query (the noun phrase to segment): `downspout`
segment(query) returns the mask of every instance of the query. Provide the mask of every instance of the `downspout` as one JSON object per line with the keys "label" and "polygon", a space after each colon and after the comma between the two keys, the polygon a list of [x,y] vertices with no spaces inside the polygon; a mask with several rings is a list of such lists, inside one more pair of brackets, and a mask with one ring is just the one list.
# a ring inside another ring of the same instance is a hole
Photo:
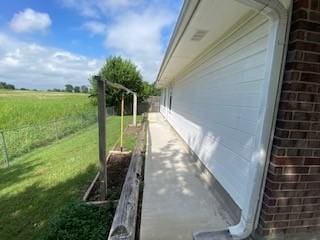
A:
{"label": "downspout", "polygon": [[252,188],[245,201],[246,205],[242,209],[240,221],[237,225],[229,227],[229,232],[233,239],[245,239],[249,237],[257,227],[262,200],[266,175],[268,169],[270,152],[274,129],[274,124],[276,116],[276,111],[281,84],[283,75],[288,33],[288,10],[277,0],[235,0],[257,10],[268,17],[272,24],[272,30],[268,45],[268,49],[272,49],[268,54],[266,77],[265,89],[269,89],[262,100],[261,106],[266,106],[259,109],[260,118],[258,122],[258,126],[260,130],[255,139],[255,151],[251,159],[252,163],[249,170],[251,174],[246,185]]}

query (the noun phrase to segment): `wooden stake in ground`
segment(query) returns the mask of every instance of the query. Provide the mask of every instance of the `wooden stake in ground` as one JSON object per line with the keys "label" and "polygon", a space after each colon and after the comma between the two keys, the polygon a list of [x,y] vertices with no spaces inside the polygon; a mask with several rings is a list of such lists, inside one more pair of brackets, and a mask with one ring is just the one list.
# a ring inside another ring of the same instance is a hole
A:
{"label": "wooden stake in ground", "polygon": [[95,76],[97,83],[98,105],[98,115],[99,137],[99,150],[100,172],[99,178],[100,184],[100,200],[106,200],[107,190],[107,180],[106,159],[106,105],[105,86],[105,82],[103,79],[102,81],[100,76]]}
{"label": "wooden stake in ground", "polygon": [[123,122],[124,114],[124,94],[122,94],[121,103],[121,125],[120,140],[120,150],[122,153],[123,149],[123,128],[124,120]]}

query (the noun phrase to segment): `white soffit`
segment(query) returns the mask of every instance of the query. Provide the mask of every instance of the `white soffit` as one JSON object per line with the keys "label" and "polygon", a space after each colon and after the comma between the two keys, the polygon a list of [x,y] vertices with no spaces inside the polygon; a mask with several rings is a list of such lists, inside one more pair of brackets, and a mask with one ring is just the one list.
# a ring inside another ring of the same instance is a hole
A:
{"label": "white soffit", "polygon": [[176,75],[180,72],[210,46],[218,41],[229,31],[238,25],[240,25],[243,20],[252,10],[246,6],[233,0],[202,0],[199,5],[181,38],[171,55],[167,56],[170,59],[165,59],[158,79],[158,85],[162,86],[174,79]]}

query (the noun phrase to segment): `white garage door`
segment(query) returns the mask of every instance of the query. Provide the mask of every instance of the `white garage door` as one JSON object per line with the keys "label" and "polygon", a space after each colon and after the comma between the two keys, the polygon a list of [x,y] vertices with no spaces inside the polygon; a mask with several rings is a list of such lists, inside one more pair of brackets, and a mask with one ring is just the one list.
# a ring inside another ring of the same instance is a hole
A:
{"label": "white garage door", "polygon": [[[259,16],[254,18],[241,28],[226,39],[215,49],[210,58],[174,83],[163,92],[161,104],[161,111],[176,130],[198,156],[240,207],[244,207],[244,200],[247,193],[247,188],[250,164],[254,146],[254,139],[257,132],[257,121],[262,95],[262,87],[265,80],[266,70],[266,60],[268,36],[270,29],[270,24],[266,18]],[[172,103],[171,110],[169,110],[169,95],[172,90]]]}

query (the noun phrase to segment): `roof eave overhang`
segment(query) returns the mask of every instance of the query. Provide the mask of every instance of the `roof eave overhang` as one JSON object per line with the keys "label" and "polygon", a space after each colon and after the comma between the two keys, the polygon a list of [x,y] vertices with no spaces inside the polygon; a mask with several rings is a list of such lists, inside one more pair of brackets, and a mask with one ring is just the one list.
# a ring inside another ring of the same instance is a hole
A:
{"label": "roof eave overhang", "polygon": [[200,0],[184,0],[184,2],[181,10],[176,24],[172,35],[169,42],[165,55],[162,61],[161,66],[156,79],[155,84],[158,88],[162,86],[161,79],[162,74],[170,59],[174,51],[190,21],[200,2]]}

